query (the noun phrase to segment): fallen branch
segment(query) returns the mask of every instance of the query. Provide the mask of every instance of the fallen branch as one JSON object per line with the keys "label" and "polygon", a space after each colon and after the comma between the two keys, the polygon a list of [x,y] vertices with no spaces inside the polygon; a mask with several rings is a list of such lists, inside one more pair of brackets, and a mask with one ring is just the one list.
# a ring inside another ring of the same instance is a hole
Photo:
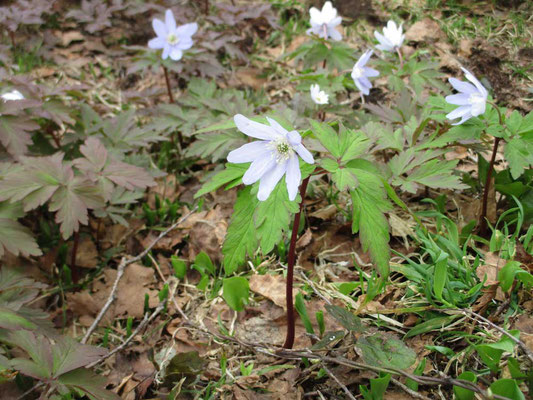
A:
{"label": "fallen branch", "polygon": [[112,287],[112,289],[105,304],[89,328],[81,341],[82,344],[87,343],[88,339],[96,329],[98,325],[103,318],[113,302],[116,300],[116,292],[118,288],[118,285],[124,273],[127,266],[139,261],[146,256],[153,247],[164,237],[191,216],[198,206],[195,206],[192,210],[173,224],[159,235],[149,246],[136,256],[130,259],[123,256],[117,270],[117,275]]}

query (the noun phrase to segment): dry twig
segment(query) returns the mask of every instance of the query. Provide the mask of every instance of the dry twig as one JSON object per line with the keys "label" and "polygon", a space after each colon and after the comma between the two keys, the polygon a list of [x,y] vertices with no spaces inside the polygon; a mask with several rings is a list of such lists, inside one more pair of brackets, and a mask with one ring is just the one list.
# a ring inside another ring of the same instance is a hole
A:
{"label": "dry twig", "polygon": [[130,259],[123,257],[117,269],[117,275],[113,285],[112,289],[106,302],[94,321],[88,329],[81,342],[83,344],[87,343],[89,338],[96,328],[116,298],[116,293],[118,286],[127,266],[136,262],[137,262],[147,255],[150,250],[164,237],[170,232],[176,228],[193,214],[197,207],[195,206],[192,210],[173,224],[159,235],[149,246],[136,256]]}

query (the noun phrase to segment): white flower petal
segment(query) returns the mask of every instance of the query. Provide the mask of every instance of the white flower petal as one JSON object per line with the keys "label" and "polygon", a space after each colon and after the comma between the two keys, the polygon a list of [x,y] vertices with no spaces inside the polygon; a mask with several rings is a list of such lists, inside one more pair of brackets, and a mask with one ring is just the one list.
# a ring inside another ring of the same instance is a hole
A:
{"label": "white flower petal", "polygon": [[181,39],[175,46],[175,47],[180,49],[181,50],[186,50],[190,49],[193,45],[194,43],[192,39],[188,38],[183,38],[185,39]]}
{"label": "white flower petal", "polygon": [[470,83],[461,81],[455,78],[449,78],[449,82],[452,86],[455,89],[460,92],[463,92],[469,94],[473,94],[477,92],[476,87]]}
{"label": "white flower petal", "polygon": [[327,33],[328,31],[328,35],[335,41],[339,41],[342,40],[342,35],[339,31],[334,28],[328,28]]}
{"label": "white flower petal", "polygon": [[165,22],[168,32],[174,32],[176,29],[176,22],[173,14],[171,10],[169,9],[167,9],[165,15]]}
{"label": "white flower petal", "polygon": [[486,108],[486,102],[484,101],[480,102],[474,102],[471,107],[471,111],[472,116],[476,117],[483,114],[485,112]]}
{"label": "white flower petal", "polygon": [[166,41],[161,37],[157,37],[152,39],[148,42],[148,47],[152,49],[161,49],[165,47]]}
{"label": "white flower petal", "polygon": [[286,175],[286,182],[289,200],[293,201],[295,199],[298,192],[298,188],[300,184],[301,177],[301,173],[299,165],[298,156],[294,156],[288,159]]}
{"label": "white flower petal", "polygon": [[154,19],[152,22],[153,28],[157,36],[161,37],[166,38],[168,31],[166,26],[164,22],[158,19]]}
{"label": "white flower petal", "polygon": [[198,26],[196,22],[192,23],[189,23],[182,25],[177,28],[176,33],[179,37],[189,37],[189,38],[194,35],[197,31],[198,30]]}
{"label": "white flower petal", "polygon": [[469,105],[465,105],[459,107],[446,115],[446,119],[447,118],[452,120],[463,116],[468,113],[470,113],[471,106]]}
{"label": "white flower petal", "polygon": [[381,50],[388,51],[392,51],[394,47],[393,43],[386,37],[381,34],[377,31],[375,31],[374,34],[375,38],[379,41],[380,45],[375,47],[377,47]]}
{"label": "white flower petal", "polygon": [[281,136],[286,137],[288,132],[286,129],[281,126],[278,122],[273,119],[269,117],[266,117],[266,118],[270,125],[275,131],[275,132]]}
{"label": "white flower petal", "polygon": [[322,25],[324,22],[322,18],[322,14],[321,11],[314,7],[311,7],[310,11],[309,9],[310,17],[310,22],[313,26],[313,24],[318,25]]}
{"label": "white flower petal", "polygon": [[470,98],[469,94],[461,93],[453,95],[448,95],[445,99],[447,103],[455,105],[468,105],[469,103],[469,98]]}
{"label": "white flower petal", "polygon": [[0,96],[4,101],[15,101],[22,100],[24,99],[24,95],[20,92],[17,90],[13,90],[13,91],[5,93],[1,95]]}
{"label": "white flower petal", "polygon": [[183,51],[175,47],[170,51],[170,58],[175,61],[177,61],[181,59],[183,55]]}
{"label": "white flower petal", "polygon": [[480,93],[485,97],[489,94],[488,93],[484,87],[478,79],[469,71],[463,67],[461,67],[461,68],[465,74],[465,76],[469,81],[473,83]]}
{"label": "white flower petal", "polygon": [[368,50],[364,53],[363,53],[355,65],[361,68],[364,67],[372,55],[373,54],[373,50]]}
{"label": "white flower petal", "polygon": [[261,156],[255,159],[250,166],[243,176],[242,180],[245,185],[249,185],[254,183],[258,180],[267,172],[274,168],[277,164],[274,157],[269,153]]}
{"label": "white flower petal", "polygon": [[332,1],[326,1],[323,6],[322,11],[322,15],[323,21],[324,23],[328,23],[337,17],[337,11],[333,6],[331,2]]}
{"label": "white flower petal", "polygon": [[287,170],[287,161],[282,163],[277,163],[276,166],[268,171],[261,177],[257,197],[261,201],[265,201],[270,195]]}
{"label": "white flower petal", "polygon": [[162,59],[167,59],[171,51],[171,46],[167,43],[165,43],[162,54]]}
{"label": "white flower petal", "polygon": [[374,77],[379,76],[379,71],[378,71],[374,69],[369,67],[365,67],[363,70],[364,75],[367,77]]}
{"label": "white flower petal", "polygon": [[250,143],[245,144],[237,149],[230,152],[227,157],[228,162],[233,163],[245,163],[254,161],[255,159],[263,156],[266,154],[270,154],[271,151],[268,147],[268,142],[264,141],[255,141]]}
{"label": "white flower petal", "polygon": [[472,118],[472,114],[469,112],[467,112],[467,113],[463,115],[460,121],[452,124],[453,125],[459,125],[463,123],[469,119]]}
{"label": "white flower petal", "polygon": [[245,134],[251,137],[264,140],[274,140],[278,136],[275,130],[270,126],[253,121],[241,114],[234,115],[234,121],[238,129]]}
{"label": "white flower petal", "polygon": [[300,157],[306,162],[310,164],[314,164],[314,159],[311,153],[305,148],[303,144],[299,144],[299,145],[295,147],[295,150]]}

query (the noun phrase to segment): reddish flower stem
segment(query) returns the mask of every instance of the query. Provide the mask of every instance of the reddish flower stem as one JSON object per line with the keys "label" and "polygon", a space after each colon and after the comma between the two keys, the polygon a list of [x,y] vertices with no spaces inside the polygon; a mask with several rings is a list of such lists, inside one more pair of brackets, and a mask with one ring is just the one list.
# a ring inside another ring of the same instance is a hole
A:
{"label": "reddish flower stem", "polygon": [[[501,138],[496,137],[494,142],[493,149],[490,161],[484,188],[482,203],[482,209],[479,218],[478,222],[479,232],[481,236],[486,235],[488,226],[486,221],[488,204],[488,196],[494,168],[495,159],[497,154],[498,148]],[[504,126],[503,116],[501,112],[496,104],[490,101],[488,101],[498,113],[499,121],[500,125]]]}
{"label": "reddish flower stem", "polygon": [[169,76],[167,68],[164,65],[163,67],[164,73],[167,90],[170,102],[170,103],[174,103],[174,100],[170,84]]}
{"label": "reddish flower stem", "polygon": [[287,330],[285,342],[282,348],[289,349],[293,347],[295,335],[295,321],[293,299],[293,290],[294,268],[296,257],[296,244],[302,211],[303,209],[304,199],[310,176],[304,179],[300,188],[301,201],[299,211],[295,216],[293,225],[288,256],[288,265],[286,281],[286,296],[287,318]]}
{"label": "reddish flower stem", "polygon": [[[164,65],[163,67],[164,73],[167,90],[169,99],[171,104],[175,103],[170,84],[170,82],[168,70]],[[179,144],[183,149],[184,145],[183,137],[180,131],[178,131],[178,136]],[[171,141],[174,142],[174,140]]]}
{"label": "reddish flower stem", "polygon": [[484,189],[482,203],[482,210],[479,219],[478,223],[479,227],[479,232],[482,236],[486,234],[488,228],[486,219],[487,215],[488,201],[488,196],[490,189],[495,160],[497,153],[499,142],[502,140],[499,137],[494,140],[493,150],[489,164]]}
{"label": "reddish flower stem", "polygon": [[71,267],[72,279],[73,283],[77,283],[81,277],[80,276],[80,272],[76,264],[77,253],[79,244],[79,231],[78,231],[74,233],[74,238],[72,251],[71,256]]}
{"label": "reddish flower stem", "polygon": [[400,68],[404,67],[403,66],[403,58],[400,48],[396,48],[398,49],[396,50],[399,57],[400,64]]}

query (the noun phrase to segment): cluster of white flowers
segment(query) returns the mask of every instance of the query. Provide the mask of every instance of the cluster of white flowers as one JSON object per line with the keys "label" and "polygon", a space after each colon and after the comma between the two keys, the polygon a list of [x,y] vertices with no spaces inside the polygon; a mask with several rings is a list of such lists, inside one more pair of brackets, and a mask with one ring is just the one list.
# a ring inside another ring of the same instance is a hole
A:
{"label": "cluster of white flowers", "polygon": [[[485,112],[488,93],[481,83],[475,78],[473,74],[464,68],[462,69],[466,77],[471,83],[460,81],[454,78],[449,79],[450,84],[460,93],[453,95],[447,96],[446,101],[451,104],[460,106],[446,116],[451,120],[461,118],[455,125],[461,124],[473,117],[479,116]],[[309,34],[313,33],[326,40],[330,37],[334,40],[342,40],[342,35],[335,28],[343,21],[330,1],[326,1],[321,11],[314,7],[310,8],[310,20],[311,28],[306,32]],[[402,24],[398,26],[393,20],[389,20],[382,33],[374,30],[374,35],[379,43],[376,48],[383,51],[395,52],[399,51],[405,39]],[[374,52],[368,49],[353,66],[351,77],[362,95],[368,95],[372,85],[368,78],[379,76],[379,71],[365,66]],[[319,105],[328,104],[328,95],[316,84],[311,86],[310,94],[313,101]]]}
{"label": "cluster of white flowers", "polygon": [[[288,131],[273,119],[267,118],[269,125],[255,122],[239,114],[234,117],[234,122],[239,130],[249,136],[260,140],[246,144],[228,154],[228,161],[234,163],[251,163],[243,178],[243,184],[249,185],[259,181],[258,200],[265,201],[281,179],[285,176],[289,200],[295,200],[301,180],[299,158],[312,165],[314,161],[312,154],[304,147],[300,134],[296,131]],[[166,10],[164,22],[158,19],[152,21],[154,30],[157,36],[149,41],[148,46],[153,49],[162,49],[162,59],[170,58],[176,61],[182,58],[184,50],[190,49],[193,44],[192,36],[196,33],[198,27],[196,23],[189,23],[178,27],[171,10]],[[488,93],[481,83],[467,70],[463,68],[466,77],[471,83],[463,82],[451,77],[448,82],[460,93],[446,97],[446,102],[460,106],[446,116],[450,119],[462,118],[455,124],[460,124],[471,118],[485,113]],[[336,29],[343,21],[330,1],[326,1],[321,10],[314,7],[310,9],[310,28],[307,33],[316,35],[325,40],[332,39],[336,41],[342,40],[342,34]],[[369,94],[372,84],[368,78],[379,76],[379,71],[366,66],[374,50],[366,50],[352,68],[351,76],[362,97]],[[402,27],[390,19],[382,34],[375,30],[374,35],[379,43],[376,48],[382,51],[398,52],[401,56],[400,50],[405,38]],[[329,96],[317,83],[310,86],[310,94],[313,102],[319,105],[329,104]],[[4,101],[24,99],[23,95],[16,90],[0,96]]]}

